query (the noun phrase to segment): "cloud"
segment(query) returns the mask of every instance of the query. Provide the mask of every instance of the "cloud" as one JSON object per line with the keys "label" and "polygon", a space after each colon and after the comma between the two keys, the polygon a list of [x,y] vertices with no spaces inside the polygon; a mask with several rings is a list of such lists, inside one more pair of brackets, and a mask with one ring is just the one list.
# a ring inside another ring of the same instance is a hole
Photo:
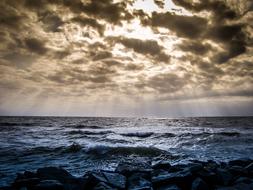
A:
{"label": "cloud", "polygon": [[46,11],[42,13],[37,14],[39,15],[38,18],[39,16],[39,21],[43,22],[44,26],[45,26],[45,30],[48,32],[60,32],[60,28],[64,23],[61,18],[57,15],[49,11]]}
{"label": "cloud", "polygon": [[48,50],[45,46],[45,43],[42,41],[35,38],[29,38],[25,39],[25,44],[30,51],[36,53],[40,55],[44,55]]}
{"label": "cloud", "polygon": [[197,12],[208,11],[212,12],[214,19],[214,21],[220,22],[226,19],[230,19],[229,20],[238,18],[237,17],[237,13],[228,6],[225,2],[220,0],[216,1],[210,0],[203,0],[196,3],[193,3],[193,1],[181,0],[173,0],[174,3],[179,6],[184,7],[184,8],[193,12]]}
{"label": "cloud", "polygon": [[186,38],[190,38],[192,39],[201,37],[207,26],[207,20],[203,18],[196,16],[190,16],[176,15],[172,13],[169,12],[165,13],[161,13],[153,12],[150,21],[143,21],[144,24],[148,23],[150,25],[154,27],[160,27],[167,28],[173,32],[175,32],[177,36]]}
{"label": "cloud", "polygon": [[194,54],[203,55],[207,53],[212,49],[210,48],[212,48],[210,44],[201,42],[202,41],[194,41],[188,40],[184,40],[182,43],[177,46],[181,50],[186,52],[190,52]]}
{"label": "cloud", "polygon": [[84,26],[88,25],[89,26],[93,27],[93,28],[97,29],[97,30],[101,36],[102,35],[103,35],[105,28],[105,26],[101,24],[98,23],[96,19],[94,19],[86,17],[84,17],[78,16],[73,18],[70,20],[78,23]]}
{"label": "cloud", "polygon": [[126,47],[131,49],[136,52],[145,55],[150,55],[156,60],[164,62],[169,62],[170,60],[170,56],[165,53],[164,52],[164,48],[158,44],[158,42],[154,40],[142,40],[134,38],[115,37],[114,37],[110,39],[110,40],[120,43]]}

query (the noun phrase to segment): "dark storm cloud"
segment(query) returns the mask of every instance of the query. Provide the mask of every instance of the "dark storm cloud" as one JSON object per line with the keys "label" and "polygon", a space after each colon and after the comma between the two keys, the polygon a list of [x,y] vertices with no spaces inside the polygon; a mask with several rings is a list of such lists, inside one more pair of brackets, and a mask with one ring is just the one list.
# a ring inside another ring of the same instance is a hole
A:
{"label": "dark storm cloud", "polygon": [[[9,63],[5,64],[7,65],[14,66],[18,68],[23,69],[27,68],[38,58],[29,54],[25,54],[16,52],[11,52],[7,54],[2,57],[2,59],[3,59],[9,62]],[[1,59],[0,61],[1,63]],[[3,62],[2,64],[4,64]]]}
{"label": "dark storm cloud", "polygon": [[240,25],[239,24],[235,25],[217,25],[213,27],[210,28],[206,36],[206,37],[215,41],[223,44],[225,51],[223,52],[218,53],[213,59],[213,60],[218,62],[219,63],[225,63],[231,59],[240,55],[246,52],[247,42],[246,43],[247,38],[246,35],[243,30],[244,25]]}
{"label": "dark storm cloud", "polygon": [[40,55],[43,55],[49,50],[45,47],[45,43],[42,41],[35,38],[29,38],[25,39],[25,44],[30,51],[36,53]]}
{"label": "dark storm cloud", "polygon": [[106,65],[99,63],[98,64],[92,65],[85,69],[83,69],[75,67],[64,67],[60,70],[56,72],[53,74],[47,76],[46,78],[51,81],[58,83],[60,85],[73,85],[87,82],[94,83],[113,83],[113,78],[118,75],[116,70],[115,69],[115,68],[110,67],[106,67]]}
{"label": "dark storm cloud", "polygon": [[60,25],[61,27],[64,23],[60,17],[54,13],[53,13],[49,11],[44,11],[46,12],[40,13],[38,14],[39,20],[39,21],[43,22],[43,23],[45,26],[45,30],[48,32],[60,32]]}
{"label": "dark storm cloud", "polygon": [[62,4],[69,8],[72,12],[77,13],[77,14],[84,13],[99,19],[102,19],[114,24],[119,24],[123,20],[127,20],[132,18],[131,14],[126,10],[126,3],[124,2],[115,3],[111,0],[92,0],[89,2],[83,3],[82,1],[78,0],[61,0],[63,1],[57,0],[59,1],[54,0],[53,3],[57,2],[57,3]]}
{"label": "dark storm cloud", "polygon": [[185,0],[173,0],[174,3],[179,6],[183,7],[188,10],[195,12],[207,11],[211,11],[213,13],[214,21],[220,22],[226,19],[232,20],[237,18],[237,13],[228,6],[224,1],[220,1],[206,0],[202,0],[197,3],[195,3]]}
{"label": "dark storm cloud", "polygon": [[96,61],[109,58],[112,57],[112,53],[108,51],[103,51],[99,52],[95,53],[95,54],[92,58],[93,61]]}
{"label": "dark storm cloud", "polygon": [[149,21],[146,20],[142,21],[144,25],[148,24],[154,27],[160,27],[167,28],[176,33],[176,35],[180,37],[191,38],[191,39],[200,37],[203,33],[207,26],[207,20],[203,18],[196,16],[188,16],[176,15],[172,13],[169,12],[165,13],[161,13],[153,12],[151,17]]}
{"label": "dark storm cloud", "polygon": [[162,0],[154,0],[155,4],[160,8],[164,8],[165,2]]}
{"label": "dark storm cloud", "polygon": [[184,41],[176,47],[180,48],[182,51],[189,52],[190,52],[194,54],[203,55],[207,53],[207,52],[211,50],[211,45],[206,43],[202,43],[201,41],[194,41],[188,40],[184,40]]}
{"label": "dark storm cloud", "polygon": [[108,40],[110,41],[114,41],[118,43],[120,43],[126,47],[131,49],[138,53],[146,55],[151,55],[156,60],[164,62],[169,62],[170,58],[170,56],[169,56],[163,52],[164,50],[164,48],[158,44],[158,42],[154,40],[142,40],[134,38],[115,37],[112,38]]}
{"label": "dark storm cloud", "polygon": [[171,94],[183,89],[183,87],[189,83],[190,81],[190,75],[186,75],[182,77],[179,77],[177,74],[165,72],[166,73],[161,73],[157,75],[143,79],[144,78],[140,78],[138,83],[135,85],[137,89],[148,88],[147,87],[160,93],[161,94]]}
{"label": "dark storm cloud", "polygon": [[88,18],[89,17],[84,17],[76,16],[78,17],[74,17],[71,21],[77,22],[78,23],[82,25],[82,26],[86,26],[87,25],[92,27],[96,29],[97,29],[97,30],[101,36],[102,35],[103,35],[105,28],[105,26],[101,24],[98,23],[96,19]]}

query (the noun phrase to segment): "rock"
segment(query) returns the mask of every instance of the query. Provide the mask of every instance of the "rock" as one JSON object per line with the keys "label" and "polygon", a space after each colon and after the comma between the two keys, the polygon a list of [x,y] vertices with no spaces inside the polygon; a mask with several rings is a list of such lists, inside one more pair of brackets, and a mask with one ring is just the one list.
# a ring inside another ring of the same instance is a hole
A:
{"label": "rock", "polygon": [[181,188],[180,188],[176,185],[167,185],[157,188],[157,190],[181,190]]}
{"label": "rock", "polygon": [[203,165],[199,163],[192,163],[188,165],[188,170],[193,173],[194,173],[201,170],[202,168],[203,170]]}
{"label": "rock", "polygon": [[63,169],[58,167],[46,167],[44,168],[39,168],[37,171],[37,176],[42,179],[47,180],[57,180],[61,182],[62,183],[66,182],[67,181],[72,178],[74,177],[70,174],[70,173]]}
{"label": "rock", "polygon": [[219,183],[224,185],[226,186],[230,184],[230,183],[233,179],[233,177],[231,173],[224,169],[218,168],[216,172],[218,180]]}
{"label": "rock", "polygon": [[165,186],[163,185],[172,184],[176,184],[180,187],[184,189],[186,188],[190,188],[191,184],[192,184],[193,176],[191,172],[187,171],[181,171],[179,172],[169,173],[161,175],[156,176],[152,176],[152,182],[154,187]]}
{"label": "rock", "polygon": [[124,175],[128,175],[126,176],[133,174],[131,173],[140,172],[151,172],[152,170],[151,165],[145,162],[120,162],[117,167],[115,171]]}
{"label": "rock", "polygon": [[93,187],[97,185],[98,183],[103,182],[115,188],[122,189],[124,189],[126,186],[126,180],[125,176],[122,175],[118,173],[106,172],[99,171],[97,172],[92,172],[88,174],[88,178],[87,187]]}
{"label": "rock", "polygon": [[205,167],[204,168],[210,171],[216,171],[216,169],[220,166],[214,161],[209,160],[205,165]]}
{"label": "rock", "polygon": [[201,178],[197,178],[193,181],[192,185],[191,190],[208,190],[209,188],[209,186],[205,183],[207,182],[204,182]]}
{"label": "rock", "polygon": [[217,177],[215,173],[211,171],[205,170],[207,169],[203,169],[199,171],[198,171],[196,175],[202,179],[207,183],[210,185],[213,185],[217,183]]}
{"label": "rock", "polygon": [[159,162],[152,163],[152,168],[155,169],[165,169],[165,170],[170,168],[171,166],[171,164],[167,161],[157,161]]}
{"label": "rock", "polygon": [[64,190],[74,190],[87,189],[86,186],[88,185],[85,185],[89,182],[87,180],[89,179],[82,177],[78,178],[74,178],[70,180],[68,180],[68,183],[63,184],[64,186]]}
{"label": "rock", "polygon": [[253,177],[253,162],[251,163],[244,168],[249,175],[249,176]]}
{"label": "rock", "polygon": [[103,182],[99,182],[93,189],[94,190],[116,190],[118,189],[114,188]]}
{"label": "rock", "polygon": [[103,172],[104,175],[107,180],[107,183],[113,186],[114,187],[118,188],[123,189],[126,187],[126,177],[118,173],[115,173]]}
{"label": "rock", "polygon": [[253,184],[249,184],[242,183],[238,184],[237,184],[233,186],[225,187],[218,187],[214,190],[252,190],[253,188]]}
{"label": "rock", "polygon": [[237,176],[241,175],[245,173],[245,169],[243,167],[239,166],[235,166],[237,165],[233,166],[232,166],[228,168],[228,170],[233,176]]}
{"label": "rock", "polygon": [[237,179],[234,183],[235,184],[242,183],[249,184],[253,183],[253,179],[252,179],[245,177],[241,177]]}
{"label": "rock", "polygon": [[244,159],[234,160],[228,162],[229,165],[232,166],[236,166],[234,165],[239,166],[245,167],[251,163],[252,163],[252,160],[245,158]]}
{"label": "rock", "polygon": [[182,164],[178,164],[176,165],[172,165],[169,169],[168,171],[171,172],[177,172],[181,171],[186,170],[189,168],[188,165]]}
{"label": "rock", "polygon": [[34,189],[37,190],[64,190],[64,186],[57,180],[45,180],[41,181],[38,185],[36,185]]}
{"label": "rock", "polygon": [[147,177],[145,173],[134,173],[136,174],[132,174],[128,179],[128,183],[127,183],[128,188],[126,189],[131,190],[151,190],[152,188],[152,183],[148,180],[146,179]]}
{"label": "rock", "polygon": [[15,180],[13,184],[12,183],[12,187],[14,187],[18,189],[22,187],[31,187],[37,185],[40,181],[40,179],[38,178],[30,178],[26,179],[19,179]]}

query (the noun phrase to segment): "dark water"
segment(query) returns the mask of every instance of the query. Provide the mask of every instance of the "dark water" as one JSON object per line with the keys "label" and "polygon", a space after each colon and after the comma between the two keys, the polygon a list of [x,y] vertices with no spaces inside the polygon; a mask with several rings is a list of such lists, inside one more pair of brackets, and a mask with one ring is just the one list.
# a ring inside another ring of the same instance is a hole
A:
{"label": "dark water", "polygon": [[149,160],[164,159],[169,160],[174,163],[181,162],[186,162],[192,159],[206,160],[211,159],[219,161],[227,161],[233,159],[245,157],[253,159],[253,117],[207,118],[158,119],[136,118],[71,118],[63,117],[59,118],[55,117],[0,117],[0,186],[8,184],[14,179],[17,172],[21,172],[27,170],[34,170],[40,167],[53,165],[63,167],[74,175],[81,176],[85,171],[95,169],[114,169],[118,162],[122,160]]}

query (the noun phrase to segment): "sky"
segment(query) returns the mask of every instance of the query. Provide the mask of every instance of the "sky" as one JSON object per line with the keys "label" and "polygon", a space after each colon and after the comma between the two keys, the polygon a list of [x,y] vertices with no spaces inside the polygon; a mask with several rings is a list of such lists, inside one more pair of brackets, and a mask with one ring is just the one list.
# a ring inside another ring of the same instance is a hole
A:
{"label": "sky", "polygon": [[253,0],[102,0],[0,0],[0,115],[99,116],[158,117],[215,116],[240,116],[253,115]]}

